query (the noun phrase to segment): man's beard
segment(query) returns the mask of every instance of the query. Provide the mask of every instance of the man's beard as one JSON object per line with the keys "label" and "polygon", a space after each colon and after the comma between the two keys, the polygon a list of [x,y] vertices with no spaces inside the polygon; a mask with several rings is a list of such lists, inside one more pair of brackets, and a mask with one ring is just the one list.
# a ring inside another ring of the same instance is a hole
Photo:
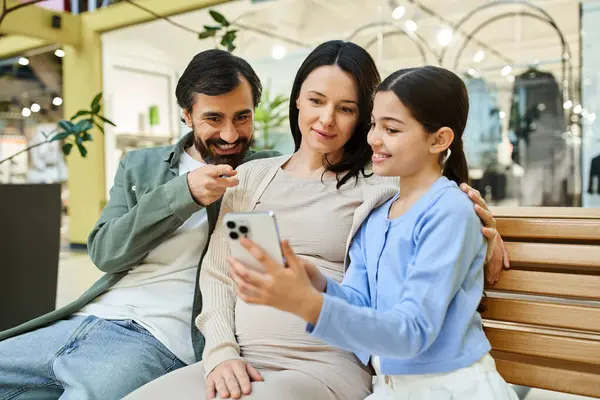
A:
{"label": "man's beard", "polygon": [[[205,143],[194,134],[194,145],[200,154],[205,163],[210,164],[227,164],[235,168],[241,164],[247,152],[251,145],[251,141],[247,138],[240,138],[234,143],[229,143],[220,138],[208,139]],[[216,152],[213,148],[219,145],[228,145],[233,144],[239,148],[239,151],[233,154],[223,155]]]}

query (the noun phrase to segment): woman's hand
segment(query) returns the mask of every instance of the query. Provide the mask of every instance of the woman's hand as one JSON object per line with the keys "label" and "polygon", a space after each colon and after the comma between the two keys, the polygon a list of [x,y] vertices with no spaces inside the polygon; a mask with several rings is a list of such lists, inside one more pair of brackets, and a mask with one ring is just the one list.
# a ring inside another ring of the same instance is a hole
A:
{"label": "woman's hand", "polygon": [[485,272],[486,281],[490,284],[497,282],[503,268],[508,269],[510,265],[509,255],[502,239],[496,229],[496,221],[488,207],[480,192],[463,183],[459,186],[469,197],[475,204],[475,210],[482,221],[484,225],[482,232],[488,241],[488,245],[486,257]]}
{"label": "woman's hand", "polygon": [[218,395],[222,398],[240,399],[244,395],[249,395],[251,392],[251,382],[264,381],[262,375],[254,367],[244,360],[235,359],[225,361],[220,364],[207,376],[206,383],[206,398],[213,399]]}
{"label": "woman's hand", "polygon": [[[287,267],[283,268],[273,260],[259,247],[250,240],[244,238],[239,241],[264,267],[265,272],[258,272],[246,266],[234,258],[229,256],[228,261],[232,268],[232,276],[237,286],[237,295],[247,303],[254,304],[268,305],[297,315],[314,325],[318,320],[323,300],[320,291],[325,289],[325,279],[315,266],[300,259],[291,249],[287,242],[282,242],[282,249],[286,262]],[[316,289],[318,285],[322,286],[322,290]],[[313,285],[313,280],[317,281],[317,285]]]}

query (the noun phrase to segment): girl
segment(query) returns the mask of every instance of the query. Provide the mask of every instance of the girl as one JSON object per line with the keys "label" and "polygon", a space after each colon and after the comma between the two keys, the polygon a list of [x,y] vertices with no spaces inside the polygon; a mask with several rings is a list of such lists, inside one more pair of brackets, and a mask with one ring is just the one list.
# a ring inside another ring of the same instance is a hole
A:
{"label": "girl", "polygon": [[434,66],[399,70],[390,76],[379,86],[375,99],[368,141],[373,150],[373,171],[377,176],[400,177],[402,190],[391,199],[373,211],[354,237],[349,251],[350,265],[341,285],[324,275],[311,263],[296,256],[285,241],[283,246],[288,268],[281,268],[248,239],[242,242],[265,267],[266,274],[254,272],[234,259],[229,259],[239,297],[248,303],[268,305],[295,314],[308,322],[307,331],[314,337],[355,353],[364,364],[371,361],[378,375],[371,399],[449,400],[454,399],[517,399],[516,395],[495,369],[495,364],[489,353],[491,347],[483,331],[481,318],[477,310],[483,291],[483,270],[486,248],[479,221],[468,198],[457,186],[467,181],[467,168],[462,139],[469,109],[467,92],[462,80],[450,71]]}

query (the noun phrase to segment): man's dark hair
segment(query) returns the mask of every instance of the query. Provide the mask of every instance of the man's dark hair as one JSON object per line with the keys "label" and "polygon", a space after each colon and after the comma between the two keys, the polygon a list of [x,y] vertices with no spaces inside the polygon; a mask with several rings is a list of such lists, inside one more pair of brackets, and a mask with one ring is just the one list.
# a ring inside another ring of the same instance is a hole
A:
{"label": "man's dark hair", "polygon": [[233,90],[241,84],[241,77],[245,78],[249,83],[252,89],[253,101],[255,108],[261,99],[262,85],[257,75],[248,62],[223,50],[212,49],[198,53],[187,66],[176,87],[176,96],[178,104],[181,108],[190,112],[194,103],[195,94],[199,93],[211,96],[217,96],[225,94]]}

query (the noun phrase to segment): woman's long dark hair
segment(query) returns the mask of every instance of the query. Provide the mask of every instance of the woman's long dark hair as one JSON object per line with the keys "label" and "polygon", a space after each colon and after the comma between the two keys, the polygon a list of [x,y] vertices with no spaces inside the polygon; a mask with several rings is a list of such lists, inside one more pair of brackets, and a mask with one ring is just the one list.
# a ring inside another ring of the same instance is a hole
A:
{"label": "woman's long dark hair", "polygon": [[[454,140],[449,148],[450,154],[443,166],[443,174],[449,179],[455,181],[458,185],[468,182],[468,170],[466,158],[463,146],[463,135],[467,121],[469,109],[468,93],[464,82],[454,73],[446,69],[433,66],[425,66],[398,70],[386,78],[379,87],[377,91],[393,91],[400,100],[410,111],[412,115],[424,128],[429,133],[433,133],[444,127],[452,128],[454,135]],[[445,151],[440,157],[445,158],[447,153]]]}
{"label": "woman's long dark hair", "polygon": [[380,82],[380,77],[374,61],[367,51],[354,43],[337,40],[333,40],[321,44],[312,51],[302,64],[296,75],[290,96],[289,115],[290,125],[295,144],[295,151],[299,150],[302,139],[302,135],[298,123],[299,110],[296,105],[296,100],[299,96],[302,84],[310,73],[319,67],[334,65],[353,76],[358,88],[358,103],[359,113],[357,125],[351,137],[345,145],[342,159],[338,162],[332,164],[325,157],[324,164],[326,172],[332,172],[337,174],[338,188],[352,178],[357,178],[361,172],[365,174],[364,168],[371,162],[372,150],[367,141],[367,135],[369,131],[374,93]]}

